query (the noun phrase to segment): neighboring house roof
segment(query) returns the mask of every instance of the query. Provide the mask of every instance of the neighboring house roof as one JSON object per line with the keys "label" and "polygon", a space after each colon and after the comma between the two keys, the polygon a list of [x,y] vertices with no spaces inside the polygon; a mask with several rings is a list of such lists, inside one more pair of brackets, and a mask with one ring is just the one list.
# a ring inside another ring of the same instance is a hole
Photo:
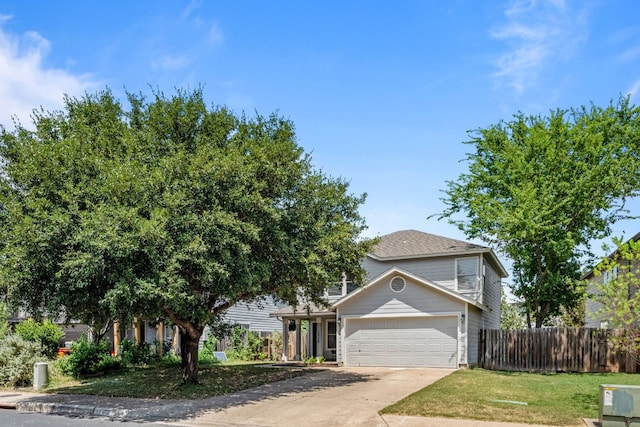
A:
{"label": "neighboring house roof", "polygon": [[[581,277],[580,280],[584,280],[593,277],[595,272],[595,268],[592,268],[584,273]],[[634,241],[634,242],[640,240],[640,232],[639,232],[634,235],[634,236],[627,240],[624,244]],[[617,249],[610,253],[607,257],[607,258],[612,259],[618,254],[619,250]],[[600,266],[600,263],[596,264]]]}
{"label": "neighboring house roof", "polygon": [[379,283],[391,278],[393,276],[401,275],[421,285],[427,289],[436,291],[445,294],[462,302],[473,305],[483,310],[488,311],[489,309],[487,306],[464,296],[458,293],[424,278],[418,276],[397,267],[393,267],[380,275],[368,284],[345,296],[333,304],[333,308],[336,308],[348,301],[357,298],[369,289],[378,285]]}
{"label": "neighboring house roof", "polygon": [[289,306],[284,307],[280,309],[269,314],[270,317],[280,317],[284,316],[289,317],[296,317],[305,318],[311,316],[320,316],[328,314],[334,314],[332,310],[333,309],[320,307],[312,303],[308,304],[301,304],[295,307]]}
{"label": "neighboring house roof", "polygon": [[473,254],[486,253],[496,267],[501,277],[509,276],[503,266],[493,251],[488,247],[464,241],[449,238],[415,230],[403,230],[381,236],[378,244],[376,245],[368,256],[376,260],[381,261],[459,255],[469,255]]}

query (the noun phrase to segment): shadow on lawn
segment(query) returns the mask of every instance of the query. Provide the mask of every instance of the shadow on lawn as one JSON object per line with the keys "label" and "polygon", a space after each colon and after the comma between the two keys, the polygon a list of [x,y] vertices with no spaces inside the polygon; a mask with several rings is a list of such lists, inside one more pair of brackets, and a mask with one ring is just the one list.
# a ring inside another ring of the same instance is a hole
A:
{"label": "shadow on lawn", "polygon": [[57,390],[59,394],[49,394],[22,400],[16,409],[73,416],[98,417],[137,421],[176,421],[197,416],[207,412],[225,410],[232,407],[248,405],[288,395],[345,386],[351,384],[378,380],[375,376],[364,373],[347,372],[339,369],[306,368],[312,371],[307,374],[224,395],[201,399],[182,400],[149,399],[62,394],[64,389]]}

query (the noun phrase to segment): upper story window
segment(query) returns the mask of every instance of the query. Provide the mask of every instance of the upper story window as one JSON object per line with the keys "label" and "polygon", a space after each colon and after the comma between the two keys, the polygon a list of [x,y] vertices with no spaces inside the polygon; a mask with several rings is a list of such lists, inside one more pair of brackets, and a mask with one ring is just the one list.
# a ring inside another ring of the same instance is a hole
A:
{"label": "upper story window", "polygon": [[348,294],[358,289],[358,285],[351,281],[347,281],[347,294]]}
{"label": "upper story window", "polygon": [[358,289],[358,285],[352,281],[345,275],[343,275],[342,280],[338,282],[334,282],[333,286],[326,288],[325,292],[325,296],[331,300],[338,299],[335,297],[341,297],[346,295]]}
{"label": "upper story window", "polygon": [[338,285],[328,288],[327,292],[328,296],[341,296],[343,293],[343,289],[342,283],[338,284]]}
{"label": "upper story window", "polygon": [[607,271],[603,271],[603,284],[606,284],[612,280],[616,279],[618,275],[618,266],[614,265],[612,269]]}
{"label": "upper story window", "polygon": [[468,258],[460,258],[456,259],[456,273],[457,289],[460,291],[474,291],[478,289],[478,257],[470,257]]}

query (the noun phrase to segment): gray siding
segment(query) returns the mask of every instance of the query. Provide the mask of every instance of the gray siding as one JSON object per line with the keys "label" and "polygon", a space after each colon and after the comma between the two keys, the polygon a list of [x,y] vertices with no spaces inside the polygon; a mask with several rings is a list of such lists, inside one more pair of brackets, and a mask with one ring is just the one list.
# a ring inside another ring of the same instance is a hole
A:
{"label": "gray siding", "polygon": [[263,301],[247,303],[239,303],[229,308],[222,318],[227,322],[248,325],[250,330],[260,332],[282,331],[282,322],[274,317],[269,317],[269,313],[273,312],[285,306],[281,304],[276,304],[272,298],[268,298]]}
{"label": "gray siding", "polygon": [[[389,286],[390,277],[374,285],[340,306],[337,311],[338,318],[345,316],[379,316],[383,317],[421,315],[427,314],[434,315],[449,313],[464,313],[464,308],[466,304],[436,290],[432,290],[405,277],[407,287],[400,293],[393,292]],[[343,356],[342,352],[345,322],[341,322],[341,328],[337,342],[337,360],[341,362]],[[461,345],[461,354],[466,353],[466,344],[464,341]]]}
{"label": "gray siding", "polygon": [[598,315],[598,311],[602,308],[602,304],[588,296],[594,296],[601,292],[598,289],[598,284],[602,282],[603,278],[600,276],[592,276],[588,281],[586,289],[588,297],[585,303],[585,327],[592,328],[600,328],[604,319]]}
{"label": "gray siding", "polygon": [[464,303],[436,290],[431,290],[406,278],[406,289],[399,293],[393,292],[389,286],[389,280],[386,279],[364,291],[351,300],[346,302],[340,306],[340,315],[388,315],[429,314],[448,312],[458,312],[463,309]]}
{"label": "gray siding", "polygon": [[477,366],[478,362],[479,340],[479,332],[482,327],[482,316],[483,312],[476,307],[468,305],[467,324],[467,335],[468,337],[467,341],[468,347],[467,362],[469,366]]}
{"label": "gray siding", "polygon": [[495,329],[500,329],[501,307],[501,299],[502,285],[501,278],[492,265],[484,260],[485,267],[484,284],[484,293],[482,301],[489,309],[489,311],[483,311],[483,321],[482,328]]}
{"label": "gray siding", "polygon": [[391,268],[396,267],[428,280],[432,281],[444,287],[455,290],[455,278],[456,274],[455,267],[455,257],[448,257],[428,258],[404,260],[380,261],[367,257],[364,261],[364,267],[368,273],[367,281],[370,281]]}

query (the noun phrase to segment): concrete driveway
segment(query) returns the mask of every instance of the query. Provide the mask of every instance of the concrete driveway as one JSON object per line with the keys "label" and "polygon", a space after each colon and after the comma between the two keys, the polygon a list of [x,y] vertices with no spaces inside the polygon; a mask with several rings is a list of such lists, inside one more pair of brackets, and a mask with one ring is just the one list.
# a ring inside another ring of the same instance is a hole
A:
{"label": "concrete driveway", "polygon": [[336,367],[296,378],[213,399],[207,399],[212,409],[201,411],[191,419],[179,421],[173,424],[183,426],[227,426],[231,425],[254,426],[387,426],[386,422],[376,413],[381,409],[453,372],[449,369],[413,369]]}

